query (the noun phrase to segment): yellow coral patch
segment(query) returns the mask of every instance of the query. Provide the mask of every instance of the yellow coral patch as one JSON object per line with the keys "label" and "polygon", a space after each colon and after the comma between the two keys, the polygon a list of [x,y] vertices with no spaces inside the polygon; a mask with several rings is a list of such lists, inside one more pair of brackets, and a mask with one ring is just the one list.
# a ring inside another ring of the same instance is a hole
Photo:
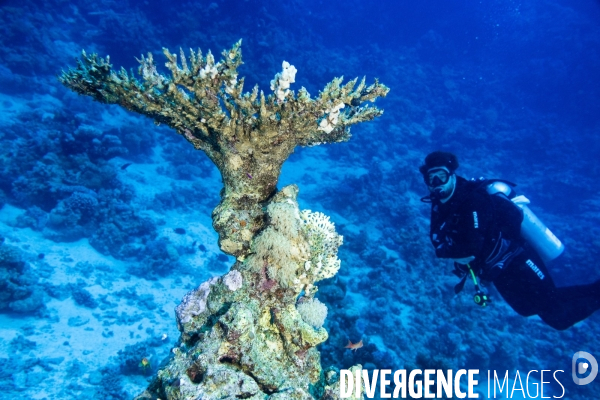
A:
{"label": "yellow coral patch", "polygon": [[235,154],[229,159],[231,166],[232,166],[234,170],[238,170],[242,165],[242,160],[240,156],[236,154]]}
{"label": "yellow coral patch", "polygon": [[221,248],[227,253],[232,254],[241,249],[241,245],[229,239],[226,239],[221,242]]}

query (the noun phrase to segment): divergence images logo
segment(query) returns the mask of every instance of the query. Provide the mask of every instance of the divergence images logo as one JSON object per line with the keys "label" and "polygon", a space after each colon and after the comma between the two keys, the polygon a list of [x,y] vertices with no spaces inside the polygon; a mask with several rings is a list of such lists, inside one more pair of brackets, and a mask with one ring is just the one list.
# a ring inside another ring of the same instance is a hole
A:
{"label": "divergence images logo", "polygon": [[[589,353],[582,351],[578,351],[573,355],[572,362],[572,377],[576,385],[586,385],[590,383],[594,380],[597,375],[598,371],[598,364],[595,358]],[[584,378],[579,378],[578,375],[585,375],[588,371],[590,371],[588,376]],[[586,361],[581,361],[582,358]]]}

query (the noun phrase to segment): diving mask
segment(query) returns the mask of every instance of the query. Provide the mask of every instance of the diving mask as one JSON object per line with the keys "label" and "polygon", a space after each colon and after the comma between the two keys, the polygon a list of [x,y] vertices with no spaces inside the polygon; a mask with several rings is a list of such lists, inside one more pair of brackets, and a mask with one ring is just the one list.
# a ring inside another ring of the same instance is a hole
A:
{"label": "diving mask", "polygon": [[448,169],[444,167],[437,167],[429,169],[424,177],[425,182],[428,187],[435,188],[447,184],[449,180],[451,175]]}
{"label": "diving mask", "polygon": [[444,167],[435,167],[428,170],[424,177],[425,182],[429,189],[433,198],[438,198],[443,203],[449,200],[453,195],[456,183],[456,176]]}

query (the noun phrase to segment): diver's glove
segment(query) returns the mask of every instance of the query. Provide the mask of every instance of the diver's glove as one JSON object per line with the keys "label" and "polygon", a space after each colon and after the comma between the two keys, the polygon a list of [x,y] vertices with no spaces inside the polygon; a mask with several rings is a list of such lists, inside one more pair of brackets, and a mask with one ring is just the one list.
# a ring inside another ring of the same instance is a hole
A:
{"label": "diver's glove", "polygon": [[473,261],[476,258],[473,256],[468,256],[468,257],[452,259],[455,263],[463,265],[466,265]]}
{"label": "diver's glove", "polygon": [[457,277],[461,278],[465,276],[468,272],[468,269],[467,264],[468,264],[476,258],[474,256],[470,256],[468,257],[460,258],[456,259],[452,259],[454,267],[454,270],[452,271]]}
{"label": "diver's glove", "polygon": [[513,203],[520,206],[530,204],[530,200],[526,197],[522,195],[520,195],[511,199]]}
{"label": "diver's glove", "polygon": [[457,294],[463,290],[466,280],[468,276],[469,267],[467,265],[476,258],[473,255],[468,257],[460,258],[456,259],[452,259],[454,263],[454,270],[451,272],[462,280],[454,287],[455,294]]}

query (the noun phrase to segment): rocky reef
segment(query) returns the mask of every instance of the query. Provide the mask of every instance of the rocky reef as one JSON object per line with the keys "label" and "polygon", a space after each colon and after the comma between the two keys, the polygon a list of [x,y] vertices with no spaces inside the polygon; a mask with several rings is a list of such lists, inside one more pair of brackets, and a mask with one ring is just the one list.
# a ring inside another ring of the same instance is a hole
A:
{"label": "rocky reef", "polygon": [[303,87],[296,93],[289,88],[295,80],[296,69],[284,60],[282,70],[271,82],[272,95],[266,95],[255,86],[251,92],[243,92],[244,78],[238,79],[237,69],[242,63],[239,41],[216,62],[210,51],[203,57],[200,50],[177,56],[164,49],[170,77],[158,73],[151,54],[139,60],[141,80],[123,69],[114,72],[109,60],[84,53],[75,68],[62,73],[59,81],[77,93],[91,96],[97,101],[116,104],[154,119],[155,123],[169,125],[210,158],[221,172],[224,186],[221,192],[221,201],[212,214],[214,228],[218,232],[220,249],[238,259],[227,275],[205,282],[186,295],[176,311],[181,337],[179,343],[146,391],[138,398],[199,399],[228,398],[265,399],[333,399],[339,395],[336,369],[322,370],[317,345],[327,340],[328,334],[322,326],[327,313],[327,308],[314,297],[316,282],[334,276],[341,265],[336,252],[342,241],[328,217],[320,213],[299,209],[297,201],[298,189],[294,184],[277,191],[277,184],[282,164],[297,147],[344,141],[350,137],[350,126],[382,115],[381,109],[363,104],[386,95],[389,89],[376,81],[369,86],[355,79],[343,85],[343,78],[334,78],[314,100]]}

